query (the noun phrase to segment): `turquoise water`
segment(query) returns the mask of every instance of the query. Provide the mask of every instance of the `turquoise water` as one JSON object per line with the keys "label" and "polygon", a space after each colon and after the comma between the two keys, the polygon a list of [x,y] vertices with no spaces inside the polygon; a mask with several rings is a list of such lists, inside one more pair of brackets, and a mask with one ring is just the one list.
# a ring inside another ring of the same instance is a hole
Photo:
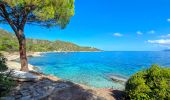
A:
{"label": "turquoise water", "polygon": [[170,66],[170,52],[156,51],[154,52],[80,52],[60,53],[45,53],[40,57],[35,57],[29,58],[29,63],[39,67],[41,72],[48,74],[56,75],[56,76],[66,80],[69,80],[74,82],[79,83],[93,87],[102,88],[109,88],[120,89],[125,88],[123,84],[117,82],[113,82],[110,78],[110,76],[118,76],[126,78],[128,78],[133,74],[138,71],[149,67],[152,64],[158,64],[164,67]]}

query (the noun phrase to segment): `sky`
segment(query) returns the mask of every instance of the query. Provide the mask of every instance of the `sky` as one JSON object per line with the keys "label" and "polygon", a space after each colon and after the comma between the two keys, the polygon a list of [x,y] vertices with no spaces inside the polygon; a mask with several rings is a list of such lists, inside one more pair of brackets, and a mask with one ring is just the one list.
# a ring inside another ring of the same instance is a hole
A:
{"label": "sky", "polygon": [[[48,29],[38,26],[26,25],[25,32],[26,37],[29,38],[42,39],[54,41],[57,40],[61,40],[75,43],[82,46],[89,46],[98,48],[103,50],[110,51],[154,51],[166,49],[170,49],[170,0],[75,0],[75,15],[71,18],[70,22],[67,26],[66,29],[62,30],[58,27]],[[0,28],[13,32],[8,25],[0,24]]]}

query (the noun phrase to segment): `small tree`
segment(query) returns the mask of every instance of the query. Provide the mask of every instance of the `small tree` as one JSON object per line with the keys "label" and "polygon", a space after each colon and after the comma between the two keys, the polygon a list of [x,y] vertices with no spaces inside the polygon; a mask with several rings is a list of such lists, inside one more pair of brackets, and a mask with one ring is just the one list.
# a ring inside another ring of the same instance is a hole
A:
{"label": "small tree", "polygon": [[45,26],[45,27],[60,26],[62,29],[66,27],[66,26],[70,20],[70,19],[74,14],[74,0],[0,0],[0,22],[2,23],[9,24],[10,26],[13,30],[18,40],[19,44],[19,48],[21,65],[21,70],[24,71],[29,71],[28,66],[27,58],[26,53],[26,39],[24,33],[24,28],[26,24],[31,24]]}

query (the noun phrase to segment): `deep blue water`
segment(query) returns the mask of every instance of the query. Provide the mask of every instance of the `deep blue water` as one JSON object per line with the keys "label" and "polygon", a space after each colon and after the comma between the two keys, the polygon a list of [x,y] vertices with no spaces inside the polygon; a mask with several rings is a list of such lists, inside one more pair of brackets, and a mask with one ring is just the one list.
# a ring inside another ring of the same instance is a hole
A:
{"label": "deep blue water", "polygon": [[109,76],[116,75],[128,78],[129,77],[136,72],[143,69],[147,68],[151,65],[154,64],[158,64],[164,67],[170,66],[170,52],[156,51],[153,52],[80,52],[60,53],[45,53],[40,57],[35,57],[29,58],[29,63],[39,67],[41,72],[48,74],[56,75],[56,76],[66,80],[68,80],[90,86],[100,88],[109,88],[122,89],[123,85],[112,81]]}

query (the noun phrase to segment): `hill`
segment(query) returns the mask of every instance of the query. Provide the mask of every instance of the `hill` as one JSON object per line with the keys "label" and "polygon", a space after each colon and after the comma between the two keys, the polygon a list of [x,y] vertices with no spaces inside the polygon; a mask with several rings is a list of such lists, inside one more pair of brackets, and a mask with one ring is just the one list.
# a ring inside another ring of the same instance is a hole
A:
{"label": "hill", "polygon": [[[100,50],[95,48],[89,47],[83,47],[70,42],[60,41],[61,40],[51,41],[47,40],[33,39],[27,39],[27,51],[32,52],[37,52],[54,51],[100,51]],[[18,51],[18,43],[17,39],[14,34],[11,33],[2,29],[0,29],[0,51],[7,51],[9,52]]]}

